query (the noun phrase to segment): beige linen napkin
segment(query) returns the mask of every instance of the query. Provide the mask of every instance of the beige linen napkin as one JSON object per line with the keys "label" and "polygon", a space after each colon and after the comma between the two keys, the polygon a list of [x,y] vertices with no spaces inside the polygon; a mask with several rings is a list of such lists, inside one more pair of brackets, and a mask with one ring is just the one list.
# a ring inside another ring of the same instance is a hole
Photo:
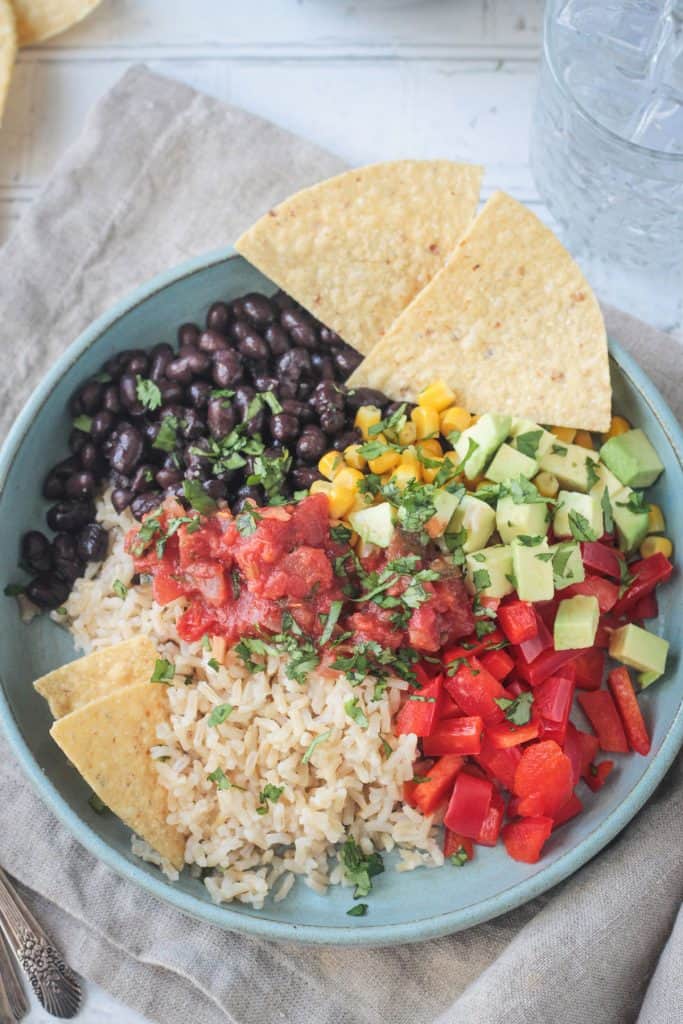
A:
{"label": "beige linen napkin", "polygon": [[[366,950],[299,947],[228,934],[184,916],[134,888],[94,860],[54,819],[23,777],[0,734],[0,863],[27,887],[27,899],[67,952],[74,967],[159,1024],[271,1024],[431,1024],[541,1024],[673,1024],[681,1019],[683,924],[673,927],[683,888],[683,783],[680,767],[674,769],[648,806],[611,846],[570,880],[522,909],[458,935],[407,947]],[[263,210],[292,191],[340,169],[339,160],[257,118],[136,67],[96,107],[79,142],[68,153],[0,256],[0,417],[3,434],[45,368],[90,321],[146,278],[189,257],[230,241]],[[681,351],[669,338],[616,311],[606,310],[610,333],[638,358],[680,414]]]}

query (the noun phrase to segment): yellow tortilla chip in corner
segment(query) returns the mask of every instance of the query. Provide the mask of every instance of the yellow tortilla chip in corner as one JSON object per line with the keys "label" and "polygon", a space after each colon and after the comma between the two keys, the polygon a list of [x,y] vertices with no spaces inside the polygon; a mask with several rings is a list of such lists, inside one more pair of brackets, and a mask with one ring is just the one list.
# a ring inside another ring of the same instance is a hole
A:
{"label": "yellow tortilla chip in corner", "polygon": [[367,354],[402,310],[442,266],[476,213],[483,168],[444,160],[405,160],[375,164],[348,171],[297,193],[267,213],[241,236],[236,243],[237,251],[321,321],[359,351]]}
{"label": "yellow tortilla chip in corner", "polygon": [[99,4],[101,0],[12,0],[16,18],[19,45],[24,46],[44,40],[66,30],[87,16]]}
{"label": "yellow tortilla chip in corner", "polygon": [[168,698],[165,685],[141,684],[100,698],[65,716],[52,725],[51,736],[91,788],[110,810],[176,868],[180,871],[184,862],[185,839],[175,828],[167,823],[168,811],[167,793],[160,781],[149,750],[157,743],[157,726],[169,718]]}
{"label": "yellow tortilla chip in corner", "polygon": [[95,651],[88,655],[60,667],[35,681],[34,687],[47,701],[54,718],[58,719],[82,707],[91,701],[126,687],[150,682],[157,656],[156,646],[145,636],[140,635],[115,645]]}
{"label": "yellow tortilla chip in corner", "polygon": [[14,13],[8,0],[0,0],[0,124],[1,126],[4,106],[9,87],[17,49],[17,38]]}
{"label": "yellow tortilla chip in corner", "polygon": [[500,191],[488,201],[443,268],[392,325],[387,334],[347,381],[348,386],[373,386],[395,399],[416,400],[419,391],[440,377],[456,392],[458,404],[475,413],[490,411],[526,417],[540,423],[607,431],[611,416],[611,393],[606,332],[600,307],[581,270],[553,233],[529,209]]}

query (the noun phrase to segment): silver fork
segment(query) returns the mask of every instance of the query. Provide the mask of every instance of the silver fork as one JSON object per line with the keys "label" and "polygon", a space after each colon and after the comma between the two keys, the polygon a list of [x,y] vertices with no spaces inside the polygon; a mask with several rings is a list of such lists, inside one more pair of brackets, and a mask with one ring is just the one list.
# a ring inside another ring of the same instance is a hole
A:
{"label": "silver fork", "polygon": [[78,1011],[81,999],[81,989],[75,975],[65,962],[60,952],[52,943],[12,886],[4,872],[0,868],[0,927],[26,975],[36,996],[45,1009],[54,1016],[65,1019],[74,1017]]}
{"label": "silver fork", "polygon": [[29,1005],[15,959],[2,930],[0,928],[0,1024],[4,1024],[5,1019],[10,1022],[19,1022],[28,1014]]}

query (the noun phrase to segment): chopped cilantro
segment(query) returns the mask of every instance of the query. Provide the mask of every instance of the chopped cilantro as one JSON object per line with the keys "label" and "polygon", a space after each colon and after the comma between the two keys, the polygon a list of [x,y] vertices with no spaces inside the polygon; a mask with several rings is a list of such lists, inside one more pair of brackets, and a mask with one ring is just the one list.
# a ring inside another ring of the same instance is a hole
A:
{"label": "chopped cilantro", "polygon": [[162,395],[158,386],[152,380],[143,378],[139,375],[136,375],[136,395],[139,402],[149,411],[153,411],[160,407],[162,403]]}
{"label": "chopped cilantro", "polygon": [[567,565],[574,550],[574,545],[571,541],[559,545],[553,556],[553,573],[555,586],[569,578],[566,574]]}
{"label": "chopped cilantro", "polygon": [[150,682],[155,683],[163,683],[167,685],[171,683],[175,675],[175,669],[172,663],[164,658],[157,658],[155,662],[154,669],[151,677]]}
{"label": "chopped cilantro", "polygon": [[622,507],[635,514],[643,513],[648,511],[648,505],[646,501],[644,492],[640,491],[632,491],[625,502],[618,501],[616,503],[618,507]]}
{"label": "chopped cilantro", "polygon": [[451,864],[456,867],[460,867],[465,865],[469,861],[469,857],[465,848],[461,845],[449,858]]}
{"label": "chopped cilantro", "polygon": [[235,652],[242,660],[247,668],[251,671],[258,671],[262,666],[253,660],[253,656],[264,657],[272,650],[262,639],[245,637],[240,640],[234,648]]}
{"label": "chopped cilantro", "polygon": [[540,536],[518,535],[515,539],[515,541],[520,543],[524,546],[530,547],[535,546],[541,543],[544,538]]}
{"label": "chopped cilantro", "polygon": [[226,721],[234,709],[233,705],[229,703],[224,703],[216,706],[211,713],[208,720],[208,726],[214,727]]}
{"label": "chopped cilantro", "polygon": [[307,765],[311,758],[311,757],[318,745],[327,741],[331,735],[331,730],[327,730],[327,731],[315,737],[307,748],[302,758],[302,763]]}
{"label": "chopped cilantro", "polygon": [[246,504],[235,520],[237,529],[241,536],[246,537],[250,536],[257,530],[257,523],[261,521],[262,517],[252,505]]}
{"label": "chopped cilantro", "polygon": [[14,583],[10,583],[5,586],[4,591],[5,596],[11,597],[15,597],[25,592],[25,586],[21,584]]}
{"label": "chopped cilantro", "polygon": [[613,532],[614,526],[613,513],[609,493],[606,486],[601,497],[601,507],[603,512],[605,531],[609,533]]}
{"label": "chopped cilantro", "polygon": [[204,634],[201,639],[201,645],[203,649],[207,650],[211,650],[211,642],[210,638],[208,634]]}
{"label": "chopped cilantro", "polygon": [[390,757],[393,752],[393,749],[386,739],[382,738],[381,743],[382,756],[386,758]]}
{"label": "chopped cilantro", "polygon": [[535,558],[543,562],[550,562],[553,558],[553,552],[547,551],[549,552],[542,552],[535,554]]}
{"label": "chopped cilantro", "polygon": [[513,699],[507,698],[494,698],[495,702],[504,713],[508,721],[517,726],[528,724],[531,719],[531,707],[534,701],[533,693],[529,692],[523,692]]}
{"label": "chopped cilantro", "polygon": [[245,792],[245,788],[232,782],[225,773],[222,768],[218,767],[207,776],[208,780],[214,782],[218,790],[238,789]]}
{"label": "chopped cilantro", "polygon": [[344,703],[344,708],[347,715],[362,729],[367,729],[369,724],[367,717],[360,706],[358,698],[352,698]]}
{"label": "chopped cilantro", "polygon": [[593,530],[587,518],[577,511],[573,509],[568,512],[569,525],[573,538],[578,541],[594,541],[598,539],[596,532]]}
{"label": "chopped cilantro", "polygon": [[405,404],[401,404],[391,415],[381,420],[377,424],[371,425],[368,429],[368,437],[375,437],[380,434],[384,434],[389,441],[397,443],[399,439],[398,435],[405,425],[407,421]]}
{"label": "chopped cilantro", "polygon": [[266,814],[268,810],[268,803],[277,803],[280,797],[284,791],[284,787],[279,787],[268,782],[261,791],[259,795],[259,805],[256,809],[256,813],[262,816]]}
{"label": "chopped cilantro", "polygon": [[492,632],[496,628],[493,622],[485,620],[478,620],[475,624],[475,632],[478,639],[481,639]]}
{"label": "chopped cilantro", "polygon": [[216,658],[213,657],[208,660],[207,664],[212,670],[216,672],[220,670],[220,664]]}
{"label": "chopped cilantro", "polygon": [[372,878],[384,871],[384,865],[381,855],[375,851],[367,857],[353,837],[349,836],[339,851],[339,858],[343,866],[345,876],[355,887],[353,895],[355,900],[367,896],[372,888]]}
{"label": "chopped cilantro", "polygon": [[270,391],[256,393],[249,403],[246,414],[245,420],[250,420],[266,405],[272,414],[278,414],[282,412],[283,408],[274,392]]}
{"label": "chopped cilantro", "polygon": [[539,429],[534,431],[530,431],[517,435],[516,440],[516,447],[519,452],[533,459],[537,456],[539,442],[543,434],[543,430]]}
{"label": "chopped cilantro", "polygon": [[342,600],[336,600],[331,603],[329,612],[325,619],[325,625],[318,644],[322,647],[331,639],[333,631],[342,610],[343,604]]}
{"label": "chopped cilantro", "polygon": [[625,559],[619,558],[620,582],[619,597],[621,597],[629,587],[635,578],[630,572]]}
{"label": "chopped cilantro", "polygon": [[99,815],[105,814],[109,810],[107,806],[96,793],[93,792],[88,800],[88,804],[95,813]]}
{"label": "chopped cilantro", "polygon": [[368,904],[364,903],[357,903],[345,912],[348,916],[357,917],[366,916],[368,909]]}
{"label": "chopped cilantro", "polygon": [[80,415],[72,420],[72,424],[74,428],[84,433],[89,433],[92,425],[92,418],[86,415]]}
{"label": "chopped cilantro", "polygon": [[128,588],[118,578],[113,581],[112,585],[112,589],[115,594],[122,599],[126,599],[125,598],[128,592]]}
{"label": "chopped cilantro", "polygon": [[557,444],[553,444],[551,449],[552,453],[557,455],[561,457],[565,457],[568,451],[567,447]]}
{"label": "chopped cilantro", "polygon": [[334,525],[330,530],[330,535],[333,541],[340,544],[348,544],[352,538],[353,534],[351,530],[342,524]]}
{"label": "chopped cilantro", "polygon": [[282,486],[292,465],[292,458],[287,449],[282,449],[281,454],[273,458],[269,458],[264,455],[257,455],[253,457],[253,468],[247,479],[247,485],[261,485],[264,489],[267,498],[271,504],[274,498],[279,498]]}
{"label": "chopped cilantro", "polygon": [[202,514],[208,514],[216,509],[216,502],[204,490],[200,482],[196,480],[183,480],[183,493],[185,497],[189,502],[191,506]]}
{"label": "chopped cilantro", "polygon": [[173,452],[177,444],[177,431],[179,424],[177,418],[172,415],[167,415],[162,420],[156,437],[151,447],[170,453]]}
{"label": "chopped cilantro", "polygon": [[473,583],[476,591],[479,592],[491,586],[491,578],[489,572],[484,569],[479,570],[475,570],[472,575]]}
{"label": "chopped cilantro", "polygon": [[589,457],[586,457],[585,464],[586,464],[587,484],[589,490],[600,482],[600,478],[595,468],[595,461]]}

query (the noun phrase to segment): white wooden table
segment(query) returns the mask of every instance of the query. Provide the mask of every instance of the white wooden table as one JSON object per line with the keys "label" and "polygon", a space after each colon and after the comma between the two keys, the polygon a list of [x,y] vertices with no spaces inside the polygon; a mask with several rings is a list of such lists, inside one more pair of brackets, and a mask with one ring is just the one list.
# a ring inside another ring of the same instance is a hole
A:
{"label": "white wooden table", "polygon": [[[542,0],[224,0],[104,0],[94,15],[70,32],[20,54],[0,139],[0,245],[36,195],[64,150],[79,133],[87,110],[133,63],[144,62],[159,71],[264,116],[325,146],[353,164],[400,156],[462,158],[486,165],[485,195],[500,186],[547,217],[535,191],[528,165],[527,140],[540,36]],[[118,1004],[101,990],[89,985],[81,1024],[140,1024],[142,1018]],[[35,1007],[27,1021],[44,1024],[52,1019]]]}

